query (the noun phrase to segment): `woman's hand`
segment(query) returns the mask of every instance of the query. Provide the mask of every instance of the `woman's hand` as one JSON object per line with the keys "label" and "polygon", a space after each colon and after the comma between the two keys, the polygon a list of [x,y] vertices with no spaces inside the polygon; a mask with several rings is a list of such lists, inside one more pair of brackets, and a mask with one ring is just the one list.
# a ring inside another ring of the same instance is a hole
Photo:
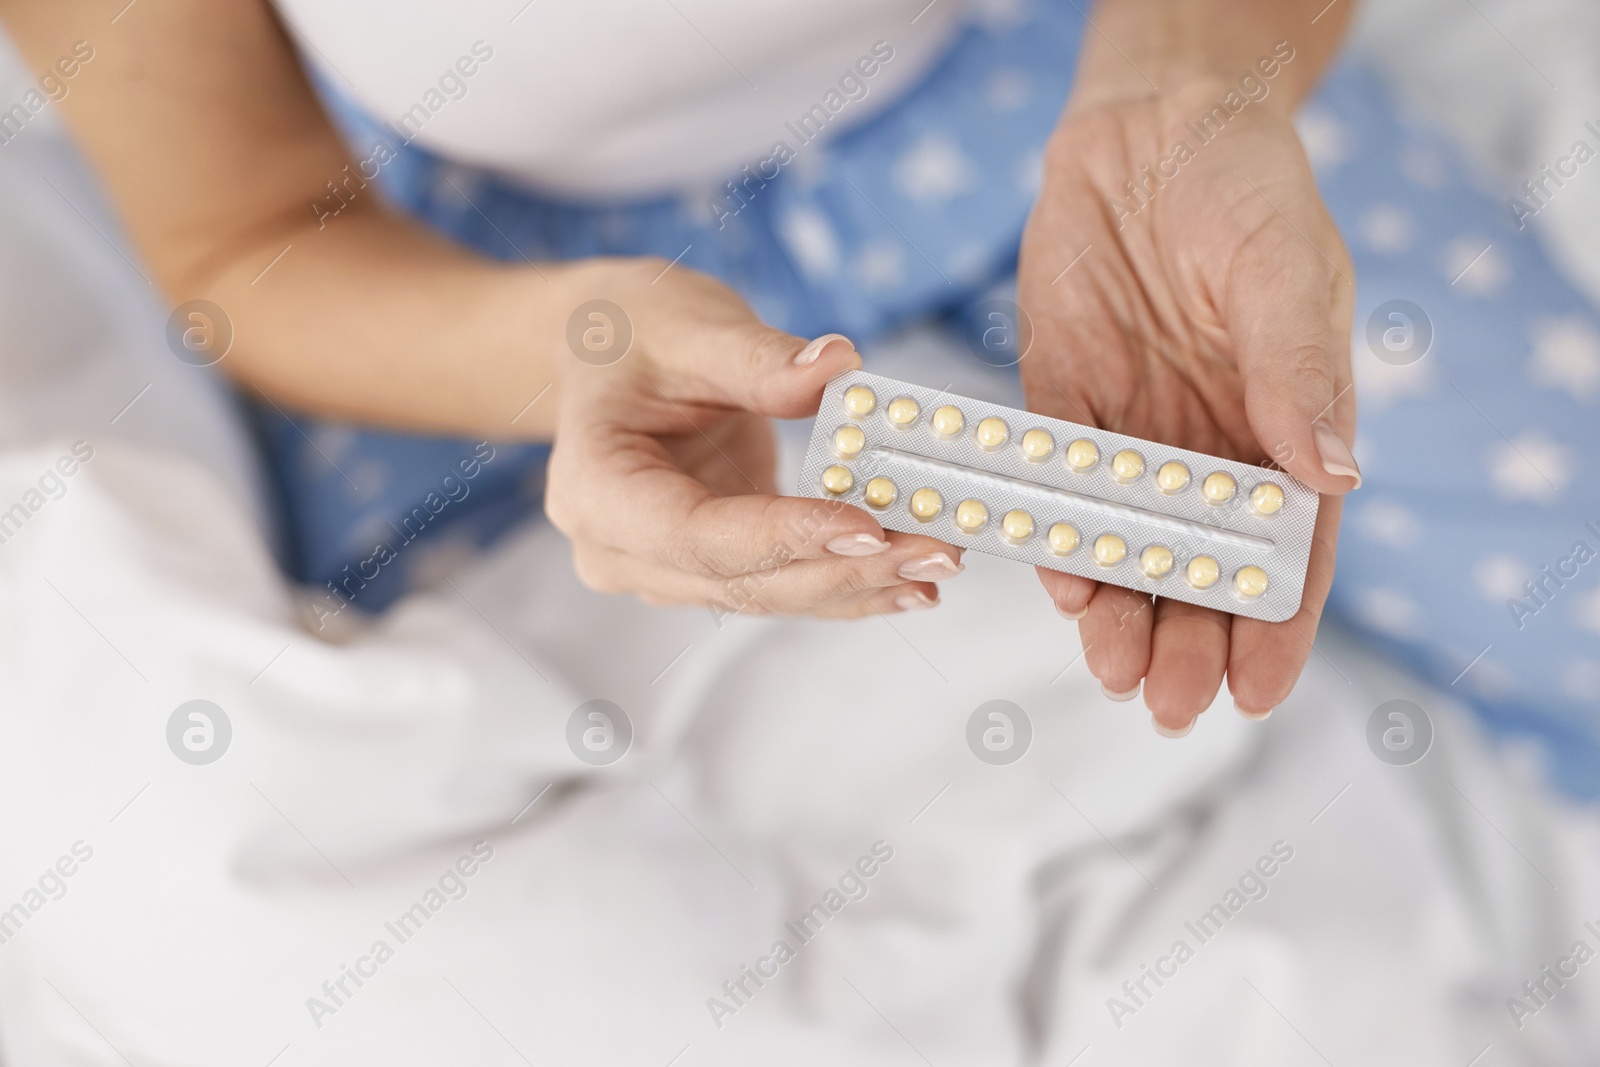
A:
{"label": "woman's hand", "polygon": [[1349,258],[1321,200],[1283,101],[1249,103],[1211,141],[1201,142],[1192,126],[1238,86],[1219,79],[1195,79],[1174,92],[1104,101],[1067,114],[1047,150],[1044,185],[1024,237],[1019,279],[1020,302],[1034,323],[1034,344],[1020,367],[1030,407],[1051,415],[1247,462],[1273,462],[1323,494],[1302,605],[1294,619],[1273,625],[1041,569],[1040,577],[1061,613],[1081,621],[1086,663],[1110,696],[1129,700],[1143,685],[1146,702],[1163,732],[1182,733],[1213,700],[1226,672],[1235,704],[1245,715],[1263,716],[1288,695],[1306,661],[1331,581],[1342,494],[1361,484],[1351,452],[1355,415],[1349,356],[1354,277]]}
{"label": "woman's hand", "polygon": [[[636,594],[649,604],[709,606],[716,615],[769,613],[851,617],[935,606],[938,580],[960,573],[960,550],[926,537],[886,532],[866,511],[834,501],[776,495],[774,438],[768,419],[814,416],[828,380],[861,364],[853,345],[839,334],[807,341],[766,327],[734,292],[709,277],[655,260],[595,262],[594,295],[620,306],[634,331],[631,346],[615,363],[566,355],[554,452],[549,467],[546,506],[551,521],[572,540],[576,570],[584,582],[599,591]],[[606,347],[604,332],[622,325],[594,319]]]}

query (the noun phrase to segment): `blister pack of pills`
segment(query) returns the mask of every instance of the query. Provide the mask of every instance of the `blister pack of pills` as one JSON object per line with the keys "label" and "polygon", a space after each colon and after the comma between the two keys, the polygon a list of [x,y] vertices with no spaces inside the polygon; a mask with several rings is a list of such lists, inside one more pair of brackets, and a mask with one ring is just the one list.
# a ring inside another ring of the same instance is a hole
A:
{"label": "blister pack of pills", "polygon": [[905,383],[854,370],[830,381],[822,400],[802,470],[799,495],[848,502],[870,512],[886,529],[927,535],[958,546],[1264,621],[1282,621],[1295,615],[1301,600],[1319,499],[1316,492],[1284,473]]}

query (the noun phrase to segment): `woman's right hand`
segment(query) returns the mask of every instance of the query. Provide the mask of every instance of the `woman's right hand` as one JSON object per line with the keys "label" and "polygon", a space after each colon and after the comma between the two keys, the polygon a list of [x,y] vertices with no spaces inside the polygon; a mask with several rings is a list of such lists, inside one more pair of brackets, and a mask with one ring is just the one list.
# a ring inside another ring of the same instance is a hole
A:
{"label": "woman's right hand", "polygon": [[[808,341],[765,326],[736,293],[709,277],[661,260],[612,260],[593,262],[593,295],[622,309],[626,323],[598,308],[588,347],[581,342],[562,358],[561,404],[546,493],[546,510],[553,524],[572,540],[576,571],[585,584],[601,592],[630,593],[656,605],[707,605],[717,614],[805,614],[843,618],[932,607],[938,600],[936,581],[959,574],[961,550],[928,537],[884,531],[871,514],[842,502],[777,495],[772,419],[814,416],[827,381],[861,364],[853,344],[837,333]],[[631,326],[631,342],[624,351],[620,340]]]}

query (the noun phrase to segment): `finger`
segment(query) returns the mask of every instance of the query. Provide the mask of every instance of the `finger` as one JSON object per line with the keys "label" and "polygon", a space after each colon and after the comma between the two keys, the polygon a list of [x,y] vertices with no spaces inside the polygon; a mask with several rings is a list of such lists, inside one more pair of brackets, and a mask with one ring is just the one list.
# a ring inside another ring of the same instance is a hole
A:
{"label": "finger", "polygon": [[1149,669],[1142,692],[1158,732],[1175,737],[1188,733],[1196,717],[1210,706],[1219,691],[1227,667],[1230,642],[1231,616],[1182,601],[1164,600],[1155,605]]}
{"label": "finger", "polygon": [[642,439],[619,442],[615,436],[572,435],[557,452],[562,469],[553,471],[545,507],[553,523],[576,540],[594,542],[669,564],[709,578],[737,575],[798,559],[872,555],[889,549],[882,526],[864,510],[833,500],[754,494],[719,496],[672,464],[653,441]]}
{"label": "finger", "polygon": [[711,599],[674,597],[667,598],[641,593],[640,599],[654,606],[702,605],[709,607],[718,626],[736,616],[809,616],[819,618],[852,619],[925,610],[936,607],[940,601],[937,587],[931,583],[902,582],[891,586],[853,593],[846,597],[826,603],[808,605],[791,610],[778,610],[773,604],[759,600],[727,601],[720,598],[727,590],[716,590]]}
{"label": "finger", "polygon": [[926,538],[891,533],[891,549],[877,556],[854,559],[798,560],[769,573],[747,574],[724,580],[721,594],[726,604],[750,604],[765,613],[800,614],[816,611],[819,607],[914,581],[931,588],[934,580],[953,577],[962,571],[958,550],[934,541],[935,551],[926,551]]}
{"label": "finger", "polygon": [[575,568],[584,584],[598,592],[614,594],[633,593],[646,603],[657,607],[696,606],[709,608],[717,625],[739,615],[805,614],[842,619],[929,609],[939,604],[939,588],[931,582],[894,581],[880,587],[850,589],[847,595],[820,602],[788,603],[778,583],[782,570],[770,577],[745,576],[740,579],[719,581],[698,576],[609,549],[581,545],[574,550]]}
{"label": "finger", "polygon": [[850,619],[926,610],[938,606],[938,588],[930,583],[903,583],[866,594],[857,594],[829,604],[820,606],[810,613],[820,618]]}
{"label": "finger", "polygon": [[708,329],[683,339],[675,350],[695,353],[694,361],[679,368],[684,379],[673,386],[685,399],[743,409],[778,418],[800,418],[816,415],[825,384],[837,375],[861,367],[861,359],[852,342],[841,334],[826,334],[810,341],[766,326],[752,316],[747,322]]}
{"label": "finger", "polygon": [[[889,551],[890,544],[881,525],[862,509],[831,500],[751,494],[725,497],[712,495],[692,479],[675,471],[664,472],[665,496],[658,511],[660,533],[654,538],[633,538],[624,545],[657,560],[707,577],[730,577],[768,570],[798,560],[815,560],[827,557],[865,558]],[[653,498],[648,491],[639,498],[646,508]]]}
{"label": "finger", "polygon": [[905,564],[913,569],[900,577],[911,579],[947,577],[959,572],[960,551],[931,537],[887,532],[864,510],[832,500],[756,495],[725,497],[707,496],[683,513],[668,515],[670,531],[654,557],[704,575],[728,577],[756,572],[796,562],[855,561],[864,564],[871,559],[871,574],[891,575]]}
{"label": "finger", "polygon": [[1315,218],[1306,222],[1307,231],[1328,233],[1326,250],[1313,247],[1303,232],[1282,217],[1263,226],[1240,252],[1229,279],[1230,304],[1226,319],[1244,385],[1246,413],[1252,432],[1266,453],[1289,473],[1323,494],[1341,494],[1360,486],[1361,475],[1349,445],[1354,429],[1354,399],[1349,359],[1348,295],[1339,291],[1350,286],[1348,261],[1329,227],[1314,227]]}
{"label": "finger", "polygon": [[[863,613],[856,608],[825,610],[867,596],[884,611],[891,604],[904,611],[934,606],[938,600],[938,589],[932,580],[913,580],[909,576],[933,574],[941,578],[961,573],[960,550],[934,541],[937,551],[923,552],[929,539],[894,533],[891,551],[880,556],[852,559],[798,561],[728,578],[708,577],[608,547],[585,544],[574,545],[574,566],[582,582],[599,593],[633,593],[654,606],[707,605],[717,617],[739,614],[827,614],[844,618]],[[904,604],[876,597],[882,589],[899,589]]]}
{"label": "finger", "polygon": [[1077,621],[1083,618],[1098,583],[1086,578],[1053,570],[1045,567],[1036,567],[1036,571],[1047,593],[1053,602],[1058,613],[1069,620]]}
{"label": "finger", "polygon": [[1276,624],[1237,616],[1234,621],[1229,654],[1228,683],[1237,709],[1249,718],[1264,718],[1290,694],[1308,659],[1333,576],[1342,499],[1323,496],[1314,530],[1307,577],[1299,611],[1290,619]]}
{"label": "finger", "polygon": [[712,605],[717,602],[721,584],[718,580],[690,574],[682,570],[637,557],[610,547],[578,541],[573,541],[573,562],[576,575],[587,588],[607,595],[635,595],[651,606],[663,607]]}
{"label": "finger", "polygon": [[710,608],[715,621],[738,614],[769,614],[759,597],[762,586],[777,574],[743,576],[731,579],[704,576],[613,548],[575,542],[573,549],[574,568],[579,578],[589,588],[600,593],[637,595],[645,604],[656,607],[700,606]]}
{"label": "finger", "polygon": [[[574,425],[558,444],[552,459],[545,509],[556,526],[569,534],[670,562],[706,576],[730,576],[769,566],[773,560],[868,555],[886,550],[883,527],[865,510],[831,499],[791,497],[758,492],[722,496],[681,469],[656,438],[607,421],[599,425]],[[761,472],[753,470],[744,483],[754,489]]]}
{"label": "finger", "polygon": [[1087,614],[1079,625],[1079,633],[1084,645],[1085,659],[1091,673],[1099,680],[1106,695],[1116,700],[1131,700],[1138,692],[1150,661],[1150,639],[1153,619],[1152,602],[1149,596],[1119,587],[1100,584],[1090,600]]}
{"label": "finger", "polygon": [[[725,583],[718,595],[710,604],[719,619],[737,615],[764,616],[770,615],[849,619],[879,614],[924,610],[937,606],[940,600],[938,586],[927,582],[895,582],[879,587],[849,590],[845,595],[827,600],[794,597],[792,588],[786,589],[780,583],[764,584],[747,593],[748,584],[740,581]],[[739,586],[730,591],[729,585]]]}

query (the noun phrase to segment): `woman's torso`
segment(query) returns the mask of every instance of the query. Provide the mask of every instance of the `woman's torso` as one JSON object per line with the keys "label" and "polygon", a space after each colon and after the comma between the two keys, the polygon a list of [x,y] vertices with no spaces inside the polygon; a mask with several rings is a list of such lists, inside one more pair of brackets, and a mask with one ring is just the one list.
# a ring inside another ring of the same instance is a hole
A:
{"label": "woman's torso", "polygon": [[346,0],[279,0],[278,5],[312,64],[371,115],[388,121],[400,136],[464,164],[483,167],[547,192],[591,198],[627,197],[710,186],[767,153],[778,139],[794,140],[785,123],[841,131],[883,108],[929,68],[956,31],[962,0],[812,0],[454,0],[399,0],[379,8]]}

